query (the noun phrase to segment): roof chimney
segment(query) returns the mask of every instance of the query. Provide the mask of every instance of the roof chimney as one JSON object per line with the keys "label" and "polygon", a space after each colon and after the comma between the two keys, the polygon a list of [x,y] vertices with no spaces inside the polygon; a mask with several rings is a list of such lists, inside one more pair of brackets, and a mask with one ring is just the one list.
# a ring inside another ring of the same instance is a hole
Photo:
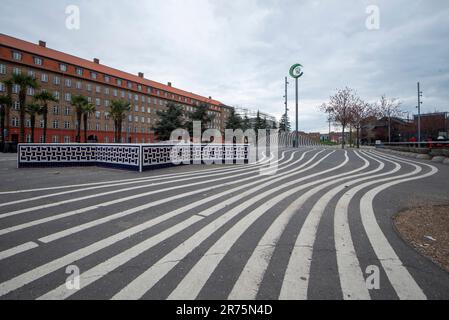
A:
{"label": "roof chimney", "polygon": [[39,46],[44,47],[46,47],[46,42],[41,40],[39,40]]}
{"label": "roof chimney", "polygon": [[98,58],[94,58],[93,61],[94,63],[99,64],[100,64],[100,60]]}
{"label": "roof chimney", "polygon": [[209,96],[209,100],[212,100],[212,98],[213,97]]}
{"label": "roof chimney", "polygon": [[140,72],[139,71],[138,75],[140,78],[144,78],[144,73]]}
{"label": "roof chimney", "polygon": [[172,83],[170,82],[168,82],[168,86],[171,87],[172,87]]}

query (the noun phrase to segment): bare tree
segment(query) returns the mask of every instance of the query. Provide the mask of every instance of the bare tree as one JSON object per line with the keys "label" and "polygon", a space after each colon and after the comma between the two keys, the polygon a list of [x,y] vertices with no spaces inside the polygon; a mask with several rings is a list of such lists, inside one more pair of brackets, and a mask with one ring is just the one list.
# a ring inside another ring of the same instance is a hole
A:
{"label": "bare tree", "polygon": [[342,127],[342,149],[345,145],[345,130],[347,126],[351,123],[351,119],[352,115],[351,109],[358,99],[354,90],[348,87],[343,88],[345,89],[338,89],[336,93],[331,97],[328,103],[321,106],[321,110],[329,114],[330,119],[336,124]]}
{"label": "bare tree", "polygon": [[401,103],[398,99],[394,98],[387,98],[385,94],[380,97],[380,99],[375,105],[375,110],[380,117],[388,119],[388,142],[391,143],[391,117],[400,117],[404,114],[401,109]]}
{"label": "bare tree", "polygon": [[361,128],[366,119],[373,116],[376,116],[376,111],[372,104],[366,102],[359,98],[356,98],[356,100],[350,109],[351,113],[350,121],[356,130],[357,148],[360,148],[360,134]]}

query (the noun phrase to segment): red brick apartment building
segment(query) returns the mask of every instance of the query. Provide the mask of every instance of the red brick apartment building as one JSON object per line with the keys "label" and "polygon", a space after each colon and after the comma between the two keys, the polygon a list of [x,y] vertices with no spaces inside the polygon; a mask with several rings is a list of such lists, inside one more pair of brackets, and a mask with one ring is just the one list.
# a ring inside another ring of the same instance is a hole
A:
{"label": "red brick apartment building", "polygon": [[[137,143],[143,143],[154,142],[155,138],[152,128],[156,123],[158,118],[155,111],[166,109],[167,102],[173,102],[182,106],[186,112],[192,112],[198,105],[206,103],[209,107],[209,112],[215,116],[211,127],[219,129],[223,132],[231,108],[218,101],[173,87],[170,82],[166,85],[144,78],[143,72],[135,75],[100,64],[98,58],[90,61],[48,48],[43,40],[35,44],[5,35],[0,33],[0,94],[6,94],[3,82],[15,73],[26,73],[36,78],[40,86],[39,90],[44,89],[54,94],[60,101],[49,104],[49,110],[47,136],[47,142],[75,142],[76,132],[76,116],[70,102],[73,95],[80,94],[86,96],[92,104],[96,105],[96,112],[88,119],[88,137],[101,143],[114,143],[114,126],[108,112],[112,100],[123,99],[130,101],[132,108],[123,124],[122,142]],[[13,90],[13,106],[10,116],[10,124],[9,140],[18,142],[19,126],[18,88],[16,86]],[[35,142],[42,142],[42,133],[43,121],[37,116],[35,135]],[[30,121],[27,117],[25,126],[27,141],[31,141],[30,131]],[[27,102],[31,100],[35,92],[30,89],[27,93]]]}

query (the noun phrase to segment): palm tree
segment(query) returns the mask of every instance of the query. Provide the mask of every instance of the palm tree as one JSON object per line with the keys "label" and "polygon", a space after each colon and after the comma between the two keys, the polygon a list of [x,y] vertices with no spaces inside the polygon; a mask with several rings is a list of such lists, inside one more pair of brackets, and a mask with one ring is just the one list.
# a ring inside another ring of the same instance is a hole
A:
{"label": "palm tree", "polygon": [[10,98],[7,96],[2,96],[4,95],[0,96],[0,127],[2,139],[1,144],[2,142],[2,147],[6,140],[5,131],[5,126],[6,110],[10,104]]}
{"label": "palm tree", "polygon": [[34,143],[34,137],[35,127],[36,115],[42,114],[43,110],[43,108],[38,104],[36,103],[26,104],[25,112],[30,115],[31,129],[31,143]]}
{"label": "palm tree", "polygon": [[44,123],[43,132],[43,142],[46,143],[47,124],[48,122],[48,103],[51,102],[57,102],[58,100],[55,96],[47,91],[42,91],[34,96],[35,101],[39,102],[41,105],[42,112],[41,112]]}
{"label": "palm tree", "polygon": [[128,101],[122,100],[113,100],[111,103],[110,109],[110,113],[112,118],[114,122],[114,129],[115,141],[116,143],[120,143],[121,139],[122,125],[122,123],[126,116],[126,112],[130,111],[131,105]]}
{"label": "palm tree", "polygon": [[73,95],[71,99],[71,104],[75,109],[76,119],[77,125],[77,129],[76,142],[79,143],[81,142],[80,129],[81,131],[81,120],[84,106],[88,104],[88,100],[85,96],[81,95]]}
{"label": "palm tree", "polygon": [[3,140],[4,142],[8,141],[10,122],[10,110],[12,106],[12,90],[13,84],[12,79],[8,79],[3,82],[6,88],[6,104],[4,104],[4,117],[5,125],[2,131],[3,135],[4,135]]}
{"label": "palm tree", "polygon": [[19,94],[19,102],[20,106],[19,113],[20,128],[19,137],[19,142],[21,143],[25,142],[25,123],[24,125],[25,119],[26,101],[27,89],[30,88],[37,89],[38,85],[37,81],[32,76],[20,74],[14,74],[12,77],[12,82],[20,87]]}
{"label": "palm tree", "polygon": [[92,103],[88,103],[82,106],[82,112],[84,131],[84,142],[87,143],[87,125],[88,117],[95,112],[96,108],[95,105],[91,104]]}

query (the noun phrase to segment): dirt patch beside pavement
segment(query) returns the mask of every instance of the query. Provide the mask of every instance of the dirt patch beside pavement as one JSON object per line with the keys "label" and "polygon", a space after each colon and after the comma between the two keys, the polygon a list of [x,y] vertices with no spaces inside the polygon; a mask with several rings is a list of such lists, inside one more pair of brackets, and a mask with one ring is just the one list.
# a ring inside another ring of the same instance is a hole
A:
{"label": "dirt patch beside pavement", "polygon": [[403,238],[411,244],[416,250],[436,263],[449,272],[449,205],[437,205],[439,206],[419,207],[405,210],[396,215],[393,219],[395,226]]}

